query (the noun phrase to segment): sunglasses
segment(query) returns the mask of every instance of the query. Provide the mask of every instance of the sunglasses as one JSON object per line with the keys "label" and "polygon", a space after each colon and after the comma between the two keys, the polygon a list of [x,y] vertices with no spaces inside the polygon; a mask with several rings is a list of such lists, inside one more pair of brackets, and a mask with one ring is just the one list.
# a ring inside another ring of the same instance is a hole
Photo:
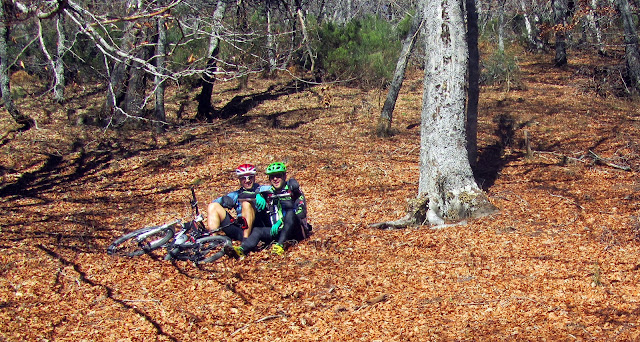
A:
{"label": "sunglasses", "polygon": [[276,178],[282,178],[284,177],[284,173],[277,173],[279,174],[275,174],[269,175],[269,178],[270,180]]}
{"label": "sunglasses", "polygon": [[239,180],[244,181],[242,180],[247,181],[253,181],[255,178],[255,176],[251,175],[247,175],[239,177]]}

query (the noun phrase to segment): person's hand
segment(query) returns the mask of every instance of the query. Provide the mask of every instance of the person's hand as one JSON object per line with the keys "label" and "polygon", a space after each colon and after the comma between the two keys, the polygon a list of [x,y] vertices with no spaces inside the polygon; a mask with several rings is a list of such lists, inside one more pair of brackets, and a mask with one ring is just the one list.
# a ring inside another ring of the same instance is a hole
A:
{"label": "person's hand", "polygon": [[262,195],[260,194],[256,194],[256,209],[257,209],[261,211],[265,209],[266,207],[266,201]]}
{"label": "person's hand", "polygon": [[220,203],[222,207],[228,209],[232,209],[236,207],[236,205],[233,199],[230,197],[226,195],[221,198],[221,203]]}
{"label": "person's hand", "polygon": [[277,221],[276,222],[271,228],[271,229],[270,233],[272,237],[276,236],[278,233],[283,222],[282,223],[282,219],[281,219]]}

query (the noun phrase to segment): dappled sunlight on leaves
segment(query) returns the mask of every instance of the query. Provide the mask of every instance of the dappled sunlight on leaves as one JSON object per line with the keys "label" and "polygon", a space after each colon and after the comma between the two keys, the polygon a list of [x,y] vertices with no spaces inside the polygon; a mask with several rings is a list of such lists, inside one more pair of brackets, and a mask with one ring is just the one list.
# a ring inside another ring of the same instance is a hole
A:
{"label": "dappled sunlight on leaves", "polygon": [[[396,230],[372,229],[369,224],[402,218],[409,198],[417,194],[418,176],[420,90],[402,90],[394,116],[395,135],[385,140],[374,135],[381,94],[334,85],[327,88],[333,98],[327,109],[306,89],[255,105],[241,120],[171,127],[163,137],[143,132],[120,134],[114,131],[66,124],[62,108],[44,122],[34,111],[40,127],[18,134],[0,148],[2,218],[0,228],[0,339],[12,340],[315,341],[534,340],[638,340],[640,264],[639,147],[640,112],[634,102],[591,94],[575,69],[551,69],[549,56],[526,56],[521,59],[525,89],[506,93],[486,86],[481,95],[479,126],[480,163],[476,174],[499,213],[460,225],[439,229],[419,227]],[[289,248],[283,258],[270,255],[267,250],[253,253],[243,260],[223,259],[210,265],[163,261],[161,257],[115,258],[106,254],[106,245],[124,232],[190,215],[188,187],[195,185],[202,211],[210,200],[237,187],[232,171],[239,164],[252,161],[260,168],[259,181],[265,183],[264,168],[272,161],[284,161],[305,192],[314,233],[309,239]],[[628,172],[593,160],[589,150],[614,165],[632,167]],[[533,156],[525,156],[524,130],[530,137]],[[250,89],[266,89],[271,81],[253,80]],[[235,93],[221,89],[215,95],[227,102]],[[406,84],[421,84],[419,73],[412,72]]]}

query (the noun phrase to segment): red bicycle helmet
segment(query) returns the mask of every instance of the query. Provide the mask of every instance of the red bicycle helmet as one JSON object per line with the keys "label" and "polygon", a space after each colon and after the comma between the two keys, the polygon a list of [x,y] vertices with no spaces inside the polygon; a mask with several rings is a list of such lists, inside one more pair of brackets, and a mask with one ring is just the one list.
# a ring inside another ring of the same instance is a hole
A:
{"label": "red bicycle helmet", "polygon": [[238,177],[240,177],[250,175],[255,175],[256,173],[256,169],[254,165],[250,164],[243,164],[239,166],[238,166],[235,172]]}

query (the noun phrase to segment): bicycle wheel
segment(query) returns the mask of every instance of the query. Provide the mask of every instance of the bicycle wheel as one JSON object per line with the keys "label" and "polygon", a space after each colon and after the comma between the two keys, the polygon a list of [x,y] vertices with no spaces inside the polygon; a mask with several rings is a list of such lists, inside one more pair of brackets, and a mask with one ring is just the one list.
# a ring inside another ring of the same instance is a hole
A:
{"label": "bicycle wheel", "polygon": [[215,235],[201,238],[196,241],[200,244],[200,251],[198,255],[198,259],[194,261],[197,263],[207,263],[212,262],[217,260],[225,254],[224,249],[225,246],[232,246],[232,240],[225,236]]}
{"label": "bicycle wheel", "polygon": [[[166,224],[167,225],[147,227],[137,230],[124,235],[116,239],[107,249],[107,253],[110,255],[115,255],[133,257],[147,253],[165,245],[174,235],[174,223]],[[142,235],[146,235],[142,239],[138,238]]]}

